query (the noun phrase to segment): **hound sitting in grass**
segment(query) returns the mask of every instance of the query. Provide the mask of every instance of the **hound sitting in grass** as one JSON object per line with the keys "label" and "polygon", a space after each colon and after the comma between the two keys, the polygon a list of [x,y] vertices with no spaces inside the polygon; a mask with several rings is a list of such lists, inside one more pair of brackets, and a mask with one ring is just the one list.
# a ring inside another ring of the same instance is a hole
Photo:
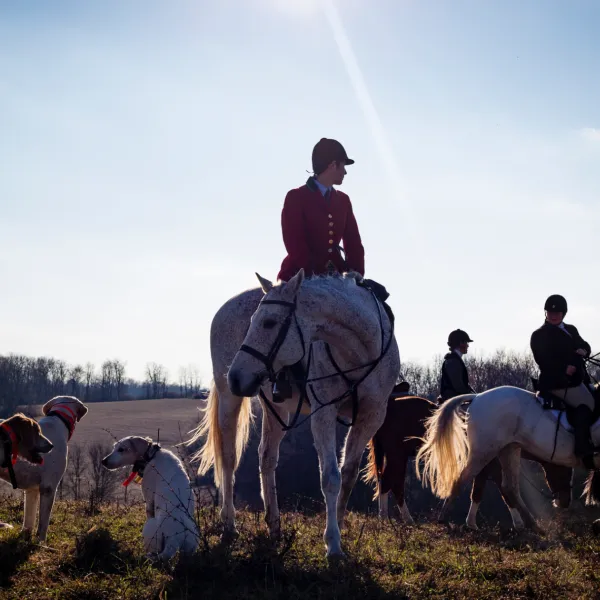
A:
{"label": "hound sitting in grass", "polygon": [[112,453],[103,459],[102,463],[108,470],[130,465],[134,466],[131,475],[123,484],[128,485],[134,477],[142,477],[142,490],[146,506],[147,520],[143,529],[144,547],[147,554],[156,555],[162,560],[166,560],[174,556],[178,550],[184,553],[193,553],[197,548],[199,536],[194,516],[195,503],[189,479],[182,463],[176,455],[154,443],[148,438],[130,436],[117,441]]}

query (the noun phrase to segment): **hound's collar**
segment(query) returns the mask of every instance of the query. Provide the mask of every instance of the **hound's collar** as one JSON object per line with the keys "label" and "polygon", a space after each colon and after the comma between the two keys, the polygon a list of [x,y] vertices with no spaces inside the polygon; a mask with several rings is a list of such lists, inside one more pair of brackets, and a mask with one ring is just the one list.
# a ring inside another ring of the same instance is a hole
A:
{"label": "hound's collar", "polygon": [[123,483],[123,487],[127,487],[135,479],[136,483],[140,483],[143,477],[145,468],[150,461],[153,460],[157,453],[161,450],[161,446],[157,443],[149,443],[148,447],[145,452],[142,458],[135,461],[131,473]]}

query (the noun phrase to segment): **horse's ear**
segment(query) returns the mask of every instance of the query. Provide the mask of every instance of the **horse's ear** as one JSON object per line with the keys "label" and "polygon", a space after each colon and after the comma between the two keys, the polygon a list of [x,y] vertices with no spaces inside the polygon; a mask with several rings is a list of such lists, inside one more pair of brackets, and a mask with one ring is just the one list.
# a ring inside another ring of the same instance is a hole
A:
{"label": "horse's ear", "polygon": [[305,276],[303,268],[301,268],[296,275],[293,276],[290,280],[285,286],[285,290],[286,294],[290,295],[294,298],[297,294],[304,280]]}
{"label": "horse's ear", "polygon": [[273,286],[272,282],[264,278],[257,273],[255,273],[257,277],[261,287],[264,293],[267,294],[273,287]]}

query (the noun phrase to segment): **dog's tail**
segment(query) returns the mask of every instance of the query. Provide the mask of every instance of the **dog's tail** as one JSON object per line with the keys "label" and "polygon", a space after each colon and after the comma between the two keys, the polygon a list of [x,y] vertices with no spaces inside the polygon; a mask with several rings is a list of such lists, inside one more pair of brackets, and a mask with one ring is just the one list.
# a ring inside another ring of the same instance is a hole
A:
{"label": "dog's tail", "polygon": [[[198,474],[203,475],[207,473],[210,468],[214,466],[214,481],[217,488],[222,488],[223,470],[223,435],[219,418],[220,414],[220,399],[218,391],[213,381],[210,390],[206,407],[200,424],[192,433],[192,437],[186,442],[188,446],[205,437],[204,446],[192,456],[192,461],[199,461]],[[251,407],[251,398],[240,398],[236,396],[226,397],[227,406],[221,406],[221,417],[237,412],[237,427],[234,433],[235,456],[234,471],[236,470],[248,441],[251,423],[253,419]]]}

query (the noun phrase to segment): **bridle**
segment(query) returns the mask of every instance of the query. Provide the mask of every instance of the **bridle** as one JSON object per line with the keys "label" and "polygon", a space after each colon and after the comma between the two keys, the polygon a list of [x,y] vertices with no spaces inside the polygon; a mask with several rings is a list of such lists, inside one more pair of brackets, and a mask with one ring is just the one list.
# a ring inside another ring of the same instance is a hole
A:
{"label": "bridle", "polygon": [[244,352],[255,358],[264,364],[268,373],[270,383],[274,383],[276,379],[276,374],[274,370],[273,363],[286,338],[291,326],[292,321],[295,323],[300,339],[303,350],[303,354],[300,361],[303,359],[306,353],[304,337],[296,316],[297,305],[296,300],[292,302],[280,300],[273,300],[263,299],[260,303],[258,309],[263,305],[277,305],[289,308],[289,311],[270,350],[266,355],[255,349],[245,344],[240,347],[240,351]]}
{"label": "bridle", "polygon": [[[309,347],[306,367],[299,377],[298,373],[303,370],[300,365],[306,354],[306,346],[303,334],[296,316],[297,304],[296,297],[293,302],[288,301],[263,299],[258,306],[257,310],[263,305],[277,305],[287,307],[289,311],[273,344],[266,355],[246,344],[240,346],[240,351],[244,352],[255,358],[265,365],[270,383],[275,383],[277,374],[273,366],[274,361],[289,332],[293,321],[296,326],[303,350],[302,356],[296,364],[289,367],[296,377],[295,383],[300,387],[300,396],[294,416],[290,424],[285,423],[266,396],[261,388],[258,395],[285,431],[298,427],[318,411],[326,407],[337,403],[350,396],[352,400],[352,420],[349,424],[337,418],[338,423],[349,427],[354,425],[358,412],[358,387],[373,371],[379,364],[389,349],[394,338],[394,319],[390,316],[391,331],[386,345],[385,340],[381,303],[371,289],[366,288],[371,294],[378,309],[381,334],[381,352],[378,358],[363,365],[345,370],[341,369],[333,357],[330,346],[326,344],[326,350],[330,361],[335,370],[334,373],[313,378],[309,378],[312,355],[312,343]],[[318,381],[322,381],[335,377],[341,377],[349,388],[331,401],[323,402],[316,395],[312,383]],[[319,406],[304,419],[298,423],[302,405],[305,400],[310,404],[306,389],[310,390],[315,401]],[[353,381],[346,375],[363,369],[369,369],[358,380]]]}

